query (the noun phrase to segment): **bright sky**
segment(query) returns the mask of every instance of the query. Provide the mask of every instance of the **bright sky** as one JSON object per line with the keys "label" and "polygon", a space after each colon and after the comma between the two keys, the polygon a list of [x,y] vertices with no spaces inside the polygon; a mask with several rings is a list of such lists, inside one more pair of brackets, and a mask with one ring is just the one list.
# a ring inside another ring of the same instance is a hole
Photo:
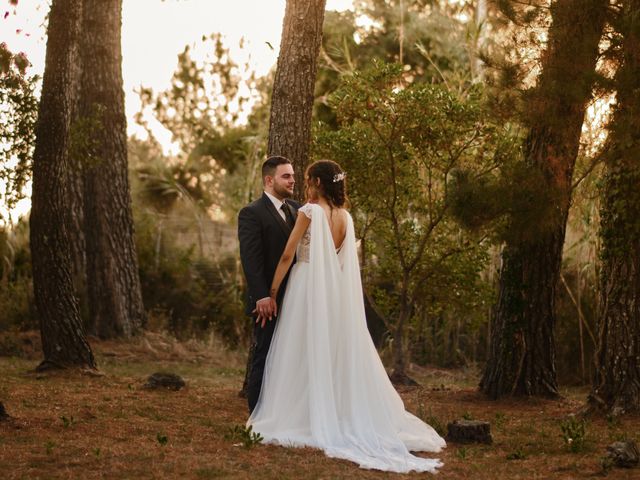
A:
{"label": "bright sky", "polygon": [[[234,47],[243,36],[246,40],[244,52],[231,52],[234,59],[248,53],[251,57],[251,63],[259,74],[265,73],[276,63],[286,0],[123,0],[122,50],[123,54],[123,74],[129,134],[135,134],[143,131],[133,122],[133,115],[139,111],[140,103],[134,90],[141,86],[150,87],[157,91],[167,87],[177,64],[177,56],[187,44],[194,44],[200,41],[202,36],[220,31],[228,40],[228,45]],[[50,6],[50,0],[19,0],[15,15],[7,0],[0,0],[0,15],[10,14],[4,19],[0,18],[0,42],[6,42],[12,52],[25,52],[32,64],[29,73],[42,75],[46,50],[45,18]],[[327,10],[344,10],[352,7],[352,0],[327,0]],[[167,133],[158,130],[154,132],[166,147],[170,140]],[[28,199],[17,210],[21,213],[29,209]],[[273,50],[267,46],[267,42],[273,46]]]}

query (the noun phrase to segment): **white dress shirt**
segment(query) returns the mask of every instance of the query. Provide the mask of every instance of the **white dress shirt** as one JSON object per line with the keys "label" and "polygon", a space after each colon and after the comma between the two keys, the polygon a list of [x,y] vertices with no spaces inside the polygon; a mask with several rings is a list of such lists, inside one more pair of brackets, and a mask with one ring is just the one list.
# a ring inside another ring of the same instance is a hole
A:
{"label": "white dress shirt", "polygon": [[285,202],[276,198],[276,197],[265,191],[266,192],[264,192],[271,201],[275,207],[277,212],[278,212],[285,222],[287,221],[285,212],[281,208],[284,203]]}

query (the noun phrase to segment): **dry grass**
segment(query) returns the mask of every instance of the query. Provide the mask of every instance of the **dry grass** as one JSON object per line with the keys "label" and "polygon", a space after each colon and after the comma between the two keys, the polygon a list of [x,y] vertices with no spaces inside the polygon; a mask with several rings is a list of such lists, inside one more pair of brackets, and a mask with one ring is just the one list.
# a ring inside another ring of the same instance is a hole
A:
{"label": "dry grass", "polygon": [[[246,403],[236,395],[242,382],[244,356],[226,352],[217,344],[181,344],[160,335],[149,334],[131,343],[93,342],[103,376],[94,376],[73,372],[42,374],[30,373],[37,363],[34,359],[0,357],[0,399],[14,419],[0,423],[0,478],[14,479],[61,478],[173,478],[196,479],[223,478],[299,479],[332,478],[413,478],[419,475],[395,475],[359,469],[349,462],[326,458],[321,452],[309,449],[291,449],[261,445],[248,450],[225,438],[230,428],[246,421]],[[400,391],[408,409],[436,425],[464,417],[491,421],[494,445],[449,446],[438,456],[446,463],[436,479],[579,479],[603,476],[600,460],[607,444],[624,437],[639,440],[640,418],[636,417],[613,422],[602,419],[591,420],[587,428],[587,443],[580,453],[569,453],[560,435],[560,422],[581,407],[586,391],[578,389],[565,390],[563,400],[489,401],[475,391],[475,372],[415,369],[413,373],[424,387]],[[180,392],[146,391],[141,385],[149,374],[162,369],[178,373],[186,379],[188,387]],[[640,469],[611,471],[607,478],[624,479],[640,478]],[[167,438],[165,446],[158,439]]]}

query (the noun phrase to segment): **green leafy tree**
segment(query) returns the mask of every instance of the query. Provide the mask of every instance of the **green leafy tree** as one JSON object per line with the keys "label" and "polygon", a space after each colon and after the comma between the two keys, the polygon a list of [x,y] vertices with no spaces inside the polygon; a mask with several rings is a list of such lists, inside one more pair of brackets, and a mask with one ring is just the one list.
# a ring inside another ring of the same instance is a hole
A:
{"label": "green leafy tree", "polygon": [[[147,126],[145,115],[148,110],[156,120],[172,134],[172,138],[192,161],[213,157],[225,169],[232,170],[235,166],[234,143],[232,139],[243,136],[241,126],[246,125],[252,130],[257,126],[256,121],[248,117],[251,112],[265,102],[270,84],[270,79],[257,77],[248,60],[241,65],[234,61],[222,35],[215,33],[208,36],[203,36],[200,44],[186,47],[178,56],[178,65],[172,77],[170,88],[159,93],[145,87],[139,91],[142,108],[135,118],[142,126]],[[196,61],[199,51],[204,52],[204,58]],[[240,40],[239,48],[244,48],[244,40]]]}
{"label": "green leafy tree", "polygon": [[[349,191],[361,246],[365,280],[393,336],[393,380],[407,384],[405,337],[408,325],[415,320],[422,299],[434,297],[445,288],[451,288],[455,277],[456,289],[473,288],[485,258],[486,245],[481,239],[464,235],[452,217],[448,191],[456,170],[465,168],[479,176],[487,174],[506,157],[512,156],[512,143],[503,140],[504,132],[492,123],[482,106],[481,95],[476,87],[462,98],[441,85],[404,82],[401,65],[375,62],[373,68],[344,78],[344,84],[330,99],[340,126],[336,131],[322,129],[317,137],[316,156],[327,156],[339,162],[348,171]],[[442,271],[452,275],[447,286],[440,283]]]}
{"label": "green leafy tree", "polygon": [[[30,63],[25,53],[13,53],[4,41],[0,45],[0,184],[4,189],[4,193],[0,193],[0,199],[9,213],[15,206],[16,202],[24,198],[24,187],[31,178],[32,159],[35,140],[35,123],[37,118],[38,104],[35,92],[38,76],[27,76],[26,71]],[[16,15],[18,0],[10,0],[9,4],[14,7],[12,15]],[[0,212],[0,223],[11,223],[11,218],[5,219]],[[5,22],[10,12],[6,11],[0,22]]]}
{"label": "green leafy tree", "polygon": [[[229,49],[220,33],[203,37],[200,45],[186,47],[178,57],[178,64],[169,89],[159,92],[143,87],[140,92],[142,108],[135,118],[149,133],[151,144],[155,141],[148,125],[148,114],[154,118],[172,134],[172,139],[178,143],[180,151],[175,157],[162,159],[160,163],[168,163],[169,174],[194,200],[203,210],[235,217],[240,206],[253,198],[259,182],[258,166],[265,154],[272,76],[258,77],[252,69],[249,61],[239,64],[232,57]],[[195,60],[193,49],[206,52],[202,60]],[[245,46],[242,40],[239,47]]]}
{"label": "green leafy tree", "polygon": [[[15,206],[17,202],[25,197],[25,187],[31,178],[32,159],[35,140],[35,125],[37,117],[38,104],[34,89],[39,78],[26,76],[28,61],[24,55],[19,54],[15,55],[8,51],[5,44],[0,44],[0,184],[4,187],[4,192],[0,193],[0,198],[7,211],[11,211]],[[11,220],[3,218],[0,212],[0,219],[6,223]]]}
{"label": "green leafy tree", "polygon": [[355,3],[356,16],[364,15],[369,21],[369,26],[358,31],[362,48],[379,54],[383,60],[409,66],[419,78],[442,80],[441,72],[470,72],[468,44],[466,38],[468,32],[466,22],[473,17],[473,8],[470,3],[454,4],[448,1],[433,0],[360,0]]}
{"label": "green leafy tree", "polygon": [[361,0],[354,3],[354,11],[326,11],[316,90],[315,118],[335,127],[335,116],[327,101],[330,94],[338,88],[341,82],[341,76],[367,67],[373,57],[388,62],[402,63],[405,78],[412,82],[445,83],[463,89],[469,86],[472,80],[470,54],[473,44],[469,40],[474,34],[475,25],[468,20],[474,13],[469,5],[453,5],[449,2],[412,0],[398,1]]}

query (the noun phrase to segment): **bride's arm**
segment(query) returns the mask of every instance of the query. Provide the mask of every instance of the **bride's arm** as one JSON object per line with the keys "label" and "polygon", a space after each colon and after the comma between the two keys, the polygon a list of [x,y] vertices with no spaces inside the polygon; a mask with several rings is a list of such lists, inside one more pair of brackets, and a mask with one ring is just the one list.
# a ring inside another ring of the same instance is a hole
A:
{"label": "bride's arm", "polygon": [[304,213],[299,212],[295,225],[289,237],[288,241],[277,266],[271,286],[270,293],[271,298],[275,301],[278,291],[285,276],[290,267],[295,256],[296,249],[299,242],[309,225],[311,220]]}

